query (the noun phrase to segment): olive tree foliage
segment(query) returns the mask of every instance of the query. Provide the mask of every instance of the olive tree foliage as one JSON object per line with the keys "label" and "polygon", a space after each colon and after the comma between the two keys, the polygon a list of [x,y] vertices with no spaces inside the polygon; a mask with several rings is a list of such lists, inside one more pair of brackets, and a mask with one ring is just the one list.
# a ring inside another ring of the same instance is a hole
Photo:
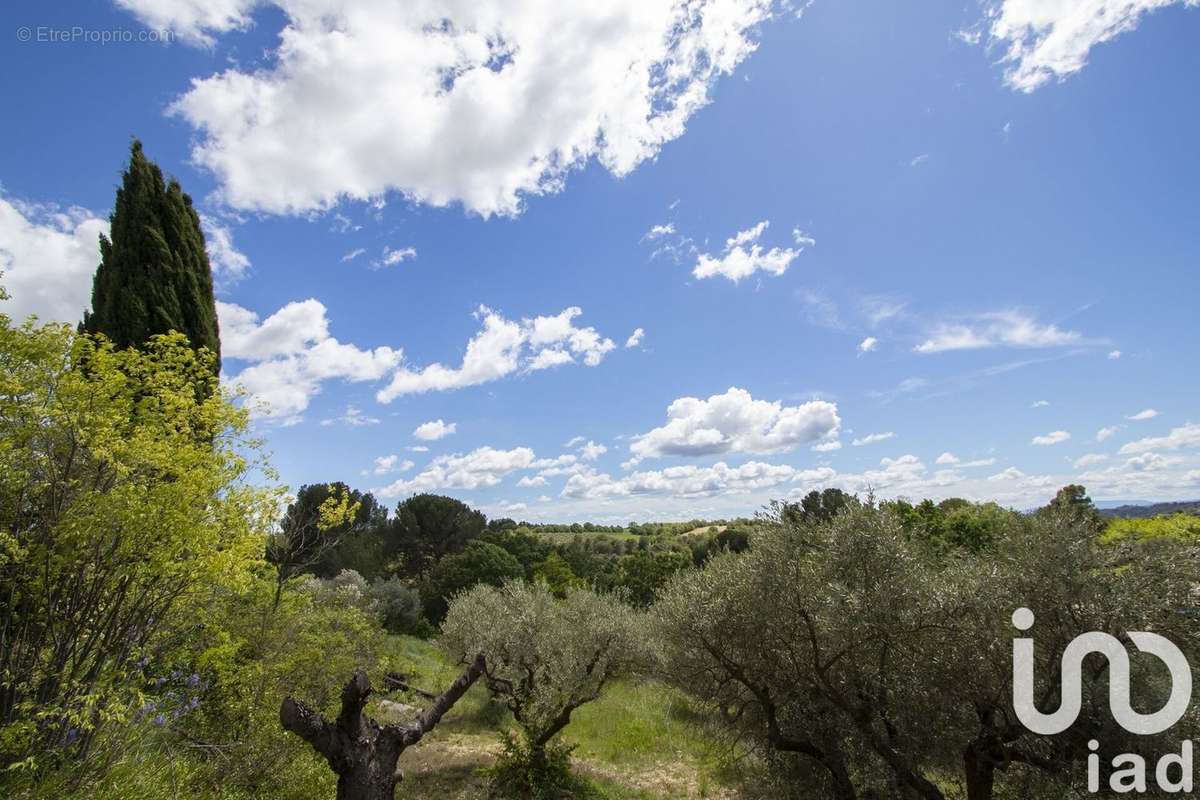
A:
{"label": "olive tree foliage", "polygon": [[547,757],[547,746],[569,723],[574,710],[598,698],[611,679],[628,674],[644,661],[644,643],[638,614],[615,597],[580,588],[567,589],[564,599],[558,600],[544,584],[516,580],[499,587],[480,585],[454,597],[443,625],[441,644],[454,659],[466,662],[475,654],[482,653],[486,661],[483,680],[490,691],[507,705],[521,729],[527,755],[535,773]]}
{"label": "olive tree foliage", "polygon": [[[798,796],[923,798],[1060,797],[1088,754],[1086,741],[1097,737],[1114,753],[1154,747],[1153,737],[1132,737],[1119,730],[1108,714],[1107,663],[1101,658],[1084,670],[1084,711],[1075,725],[1056,737],[1033,736],[1020,724],[1012,708],[1012,637],[1034,636],[1039,708],[1057,709],[1062,651],[1077,634],[1095,630],[1122,636],[1129,630],[1154,630],[1193,647],[1195,635],[1187,570],[1179,554],[1147,553],[1116,568],[1111,555],[1097,544],[1094,529],[1077,515],[1050,510],[1033,516],[1009,515],[989,552],[963,551],[947,555],[908,534],[898,513],[869,502],[849,505],[826,523],[776,515],[765,518],[748,553],[724,555],[675,579],[651,612],[665,678],[720,707],[731,731],[766,752]],[[1162,674],[1135,662],[1134,702],[1157,709],[1165,695]],[[1037,621],[1030,635],[1014,630],[1010,615],[1020,606],[1033,609]]]}
{"label": "olive tree foliage", "polygon": [[248,569],[259,562],[277,501],[273,493],[251,487],[246,478],[257,465],[253,443],[244,439],[247,417],[217,391],[212,353],[192,350],[184,335],[154,336],[143,350],[118,350],[101,338],[79,335],[64,326],[15,325],[0,315],[0,761],[0,765],[34,769],[67,753],[84,754],[101,724],[126,721],[139,703],[139,669],[162,648],[172,625],[208,587],[248,581]]}

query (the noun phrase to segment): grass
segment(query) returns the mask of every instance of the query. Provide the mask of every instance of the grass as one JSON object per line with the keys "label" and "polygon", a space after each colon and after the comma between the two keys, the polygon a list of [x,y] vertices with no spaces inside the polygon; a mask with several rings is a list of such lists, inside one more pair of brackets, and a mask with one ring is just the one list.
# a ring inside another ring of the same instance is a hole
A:
{"label": "grass", "polygon": [[[752,782],[752,777],[731,764],[724,751],[706,731],[708,713],[678,691],[652,680],[625,680],[610,685],[599,699],[578,709],[562,737],[573,746],[574,769],[591,783],[597,800],[652,800],[754,796],[738,790]],[[514,724],[505,707],[491,701],[483,687],[476,684],[423,742],[403,754],[400,765],[406,776],[397,797],[425,800],[485,797],[486,783],[478,771],[491,764],[500,747],[500,732]],[[409,637],[391,637],[391,667],[409,673],[415,686],[438,693],[460,672],[433,644]],[[425,704],[418,698],[396,698],[417,706]]]}

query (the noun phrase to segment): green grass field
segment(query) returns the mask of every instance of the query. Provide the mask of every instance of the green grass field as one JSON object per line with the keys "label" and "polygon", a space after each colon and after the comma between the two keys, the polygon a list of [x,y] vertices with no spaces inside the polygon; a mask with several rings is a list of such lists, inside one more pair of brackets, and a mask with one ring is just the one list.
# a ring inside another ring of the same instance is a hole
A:
{"label": "green grass field", "polygon": [[[612,683],[599,700],[578,709],[563,736],[574,748],[573,761],[576,771],[590,780],[600,797],[618,800],[672,798],[745,798],[762,796],[753,790],[755,772],[749,759],[736,760],[708,731],[709,714],[680,693],[660,683],[644,680]],[[500,747],[501,733],[513,724],[506,709],[490,701],[484,688],[478,684],[462,699],[428,738],[401,756],[401,767],[406,777],[397,796],[422,800],[437,798],[477,798],[485,796],[486,781],[477,773],[491,764]],[[409,637],[393,637],[395,668],[410,674],[414,685],[433,692],[450,682],[459,672],[433,644]],[[391,698],[420,706],[420,698],[395,696]]]}

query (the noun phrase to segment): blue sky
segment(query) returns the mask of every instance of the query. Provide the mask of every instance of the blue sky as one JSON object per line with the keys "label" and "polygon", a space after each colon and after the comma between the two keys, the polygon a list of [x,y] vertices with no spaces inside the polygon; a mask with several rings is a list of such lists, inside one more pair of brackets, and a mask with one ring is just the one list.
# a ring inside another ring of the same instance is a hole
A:
{"label": "blue sky", "polygon": [[115,3],[11,4],[2,60],[9,124],[0,129],[0,260],[13,314],[74,321],[88,301],[97,245],[132,136],[197,199],[217,272],[227,382],[255,397],[256,422],[287,485],[342,479],[393,502],[418,490],[451,493],[496,514],[528,519],[613,521],[749,514],[766,501],[832,485],[889,496],[993,498],[1020,507],[1044,502],[1060,484],[1080,480],[1100,499],[1179,499],[1200,496],[1200,380],[1196,374],[1195,298],[1200,287],[1200,102],[1200,8],[1171,0],[772,4],[763,0],[573,4],[432,2],[418,11],[388,3],[121,0]]}

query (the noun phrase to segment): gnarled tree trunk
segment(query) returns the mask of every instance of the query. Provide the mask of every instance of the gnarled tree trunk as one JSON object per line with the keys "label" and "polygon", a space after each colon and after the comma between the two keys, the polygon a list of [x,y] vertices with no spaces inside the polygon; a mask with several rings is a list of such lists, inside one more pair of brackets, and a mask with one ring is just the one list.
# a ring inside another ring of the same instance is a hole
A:
{"label": "gnarled tree trunk", "polygon": [[403,750],[419,741],[466,692],[484,670],[484,657],[480,653],[444,693],[437,697],[414,721],[401,725],[382,726],[362,712],[372,690],[366,673],[359,669],[342,690],[340,712],[335,723],[329,723],[322,715],[290,697],[283,700],[280,711],[280,720],[285,729],[301,737],[323,756],[338,776],[337,800],[393,800],[396,784],[402,777],[397,768],[397,761]]}

